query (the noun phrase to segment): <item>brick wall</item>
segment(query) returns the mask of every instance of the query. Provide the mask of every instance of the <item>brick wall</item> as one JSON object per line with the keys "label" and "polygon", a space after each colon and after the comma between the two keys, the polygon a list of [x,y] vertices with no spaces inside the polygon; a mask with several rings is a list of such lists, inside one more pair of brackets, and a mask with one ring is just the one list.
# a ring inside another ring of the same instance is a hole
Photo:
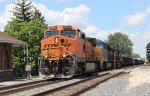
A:
{"label": "brick wall", "polygon": [[13,45],[9,44],[0,43],[0,81],[5,80],[9,80],[13,78],[12,63],[11,65],[12,59],[12,46]]}

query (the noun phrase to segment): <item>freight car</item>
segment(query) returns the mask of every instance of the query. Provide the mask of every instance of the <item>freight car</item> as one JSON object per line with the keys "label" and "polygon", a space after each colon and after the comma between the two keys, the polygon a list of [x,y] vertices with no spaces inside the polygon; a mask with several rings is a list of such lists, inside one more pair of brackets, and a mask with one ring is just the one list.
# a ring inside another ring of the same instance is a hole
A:
{"label": "freight car", "polygon": [[135,63],[134,59],[127,57],[122,57],[123,65],[124,66],[129,66]]}
{"label": "freight car", "polygon": [[122,57],[122,64],[123,62],[122,66],[130,66],[135,65],[144,64],[144,61],[140,60],[141,59],[127,57]]}
{"label": "freight car", "polygon": [[123,62],[121,56],[121,54],[119,50],[115,49],[110,45],[102,41],[95,38],[86,37],[85,33],[82,32],[78,29],[72,26],[69,26],[60,25],[56,26],[52,26],[47,29],[44,33],[44,37],[41,42],[41,55],[43,62],[40,67],[40,71],[41,75],[45,75],[49,77],[56,78],[67,78],[71,77],[75,75],[80,75],[85,73],[92,72],[109,69],[121,67]]}

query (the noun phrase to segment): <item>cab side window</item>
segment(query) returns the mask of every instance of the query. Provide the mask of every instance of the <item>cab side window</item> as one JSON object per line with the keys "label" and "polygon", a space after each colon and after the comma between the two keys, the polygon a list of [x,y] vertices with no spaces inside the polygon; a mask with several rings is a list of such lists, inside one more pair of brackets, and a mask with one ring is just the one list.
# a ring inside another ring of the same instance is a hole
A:
{"label": "cab side window", "polygon": [[82,37],[81,32],[78,32],[78,36],[81,40]]}
{"label": "cab side window", "polygon": [[80,32],[78,32],[78,37],[81,39],[85,39],[85,34]]}
{"label": "cab side window", "polygon": [[85,39],[85,34],[83,34],[81,35],[82,39]]}

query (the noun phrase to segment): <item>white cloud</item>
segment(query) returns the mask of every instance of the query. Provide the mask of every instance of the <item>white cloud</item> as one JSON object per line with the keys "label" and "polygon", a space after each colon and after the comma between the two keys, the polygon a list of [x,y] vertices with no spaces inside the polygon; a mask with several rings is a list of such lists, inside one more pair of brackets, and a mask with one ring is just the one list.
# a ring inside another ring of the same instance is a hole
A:
{"label": "white cloud", "polygon": [[6,0],[0,0],[0,3],[4,2]]}
{"label": "white cloud", "polygon": [[50,25],[55,25],[60,24],[58,25],[63,24],[72,25],[76,26],[80,28],[85,27],[86,23],[86,19],[84,18],[86,18],[88,13],[90,12],[90,8],[87,6],[83,4],[78,5],[77,7],[71,8],[65,8],[64,10],[60,11],[52,10],[48,9],[45,5],[41,4],[35,4],[34,2],[34,4],[37,8],[38,9],[42,12],[45,18],[47,23]]}
{"label": "white cloud", "polygon": [[142,32],[144,33],[138,32],[132,32],[134,33],[130,33],[129,36],[132,41],[134,44],[133,48],[135,53],[139,53],[141,56],[142,57],[146,57],[146,46],[148,43],[149,41],[150,43],[150,37],[149,39],[150,33],[150,32]]}
{"label": "white cloud", "polygon": [[[42,0],[45,2],[54,1],[52,2],[61,3],[65,3],[71,0]],[[36,0],[34,0],[34,1],[35,1]]]}
{"label": "white cloud", "polygon": [[8,4],[5,8],[3,12],[1,13],[0,14],[0,30],[3,31],[4,30],[4,26],[8,23],[6,22],[9,21],[12,16],[12,12],[11,14],[10,10],[11,12],[14,5],[12,4]]}
{"label": "white cloud", "polygon": [[131,15],[131,14],[127,16],[123,19],[123,24],[131,26],[135,26],[143,24],[146,20],[150,13],[150,6],[149,6],[144,10],[142,11],[144,12],[138,12],[134,14]]}
{"label": "white cloud", "polygon": [[16,0],[0,0],[0,4],[9,3],[14,1]]}
{"label": "white cloud", "polygon": [[146,13],[148,13],[149,15],[150,11],[150,6],[146,9]]}
{"label": "white cloud", "polygon": [[68,0],[51,0],[58,3],[64,3],[70,1]]}
{"label": "white cloud", "polygon": [[125,24],[133,26],[139,25],[143,23],[144,23],[145,20],[147,15],[144,13],[137,13],[133,15],[127,15],[129,16],[125,17],[124,22]]}
{"label": "white cloud", "polygon": [[89,25],[84,29],[81,31],[85,32],[88,37],[92,37],[97,38],[104,41],[105,40],[106,40],[109,34],[112,34],[118,32],[124,32],[122,30],[118,28],[119,29],[108,30],[100,29],[93,25]]}

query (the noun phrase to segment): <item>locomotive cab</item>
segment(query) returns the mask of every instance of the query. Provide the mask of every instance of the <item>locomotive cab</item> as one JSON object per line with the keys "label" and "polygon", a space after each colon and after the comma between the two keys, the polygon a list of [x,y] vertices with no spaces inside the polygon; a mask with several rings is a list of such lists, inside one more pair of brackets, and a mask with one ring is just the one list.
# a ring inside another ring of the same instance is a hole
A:
{"label": "locomotive cab", "polygon": [[[72,45],[76,38],[76,33],[77,33],[75,29],[74,29],[70,26],[51,26],[53,27],[49,27],[44,33],[44,38],[41,42],[41,51],[43,56],[46,55],[44,56],[48,58],[46,59],[45,57],[45,60],[51,60],[52,58],[52,61],[55,57],[56,60],[63,59],[63,57],[64,57],[69,54],[67,53],[63,50],[63,48],[66,49],[70,47],[72,47]],[[76,51],[74,50],[70,50],[74,53]]]}

